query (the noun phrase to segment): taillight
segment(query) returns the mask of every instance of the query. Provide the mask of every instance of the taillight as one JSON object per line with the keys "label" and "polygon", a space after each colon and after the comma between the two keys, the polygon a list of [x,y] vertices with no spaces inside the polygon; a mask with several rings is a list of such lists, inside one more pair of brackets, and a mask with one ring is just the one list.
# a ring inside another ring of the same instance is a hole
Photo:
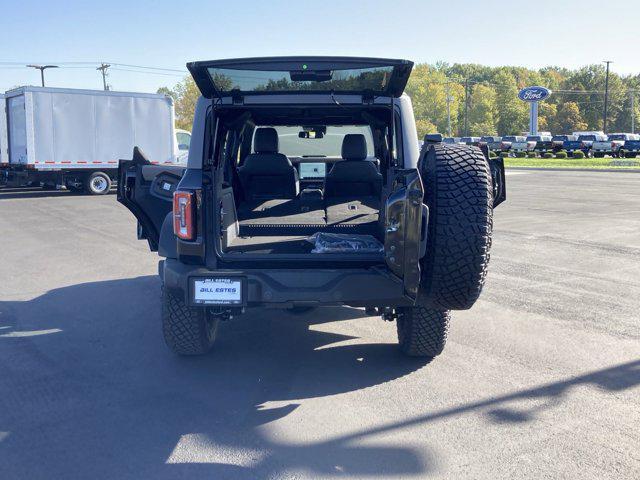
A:
{"label": "taillight", "polygon": [[615,142],[611,142],[611,147],[614,148],[615,148],[616,144]]}
{"label": "taillight", "polygon": [[194,203],[195,199],[193,193],[182,191],[175,191],[173,198],[173,218],[174,234],[178,237],[185,240],[193,240],[195,237],[195,223],[194,219],[195,207]]}

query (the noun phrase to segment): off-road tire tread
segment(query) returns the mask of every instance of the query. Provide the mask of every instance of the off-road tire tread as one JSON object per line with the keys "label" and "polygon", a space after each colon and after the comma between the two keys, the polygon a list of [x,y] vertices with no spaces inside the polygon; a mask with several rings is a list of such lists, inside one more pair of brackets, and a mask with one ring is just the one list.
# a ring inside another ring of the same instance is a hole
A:
{"label": "off-road tire tread", "polygon": [[487,159],[478,147],[462,145],[435,144],[430,168],[421,167],[425,184],[425,199],[430,208],[431,217],[428,235],[427,250],[423,264],[422,291],[420,297],[420,304],[443,310],[460,310],[469,309],[479,297],[485,281],[490,255],[493,214],[493,193],[491,172]]}
{"label": "off-road tire tread", "polygon": [[451,314],[448,310],[437,310],[421,306],[400,308],[397,322],[397,330],[400,349],[405,354],[409,356],[434,358],[443,351],[446,342]]}
{"label": "off-road tire tread", "polygon": [[213,326],[214,332],[211,336],[208,331],[209,325],[205,316],[206,312],[201,308],[193,308],[186,305],[183,299],[167,291],[163,287],[162,294],[162,325],[164,338],[167,345],[174,353],[181,355],[201,355],[207,353],[211,348],[215,340],[215,330],[218,325]]}

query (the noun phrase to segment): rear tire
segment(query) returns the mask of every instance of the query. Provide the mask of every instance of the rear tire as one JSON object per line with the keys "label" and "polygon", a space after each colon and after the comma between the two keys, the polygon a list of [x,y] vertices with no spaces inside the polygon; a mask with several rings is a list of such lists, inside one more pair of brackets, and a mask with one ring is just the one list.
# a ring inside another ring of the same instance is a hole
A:
{"label": "rear tire", "polygon": [[106,173],[102,172],[94,172],[87,176],[84,182],[84,189],[86,193],[93,195],[103,195],[107,194],[110,190],[111,186],[111,179]]}
{"label": "rear tire", "polygon": [[446,342],[451,312],[432,309],[420,306],[398,308],[397,329],[400,350],[408,356],[434,358],[443,351]]}
{"label": "rear tire", "polygon": [[425,201],[429,207],[430,215],[426,254],[421,261],[422,275],[418,304],[439,310],[456,310],[469,309],[478,298],[483,288],[488,266],[491,243],[493,207],[493,190],[492,179],[488,162],[479,148],[465,146],[437,144],[432,147],[423,160],[421,170],[425,191]]}
{"label": "rear tire", "polygon": [[162,298],[162,325],[165,342],[172,351],[179,355],[201,355],[210,351],[215,341],[219,320],[208,313],[205,308],[196,308],[187,306],[182,298],[166,291],[163,287]]}

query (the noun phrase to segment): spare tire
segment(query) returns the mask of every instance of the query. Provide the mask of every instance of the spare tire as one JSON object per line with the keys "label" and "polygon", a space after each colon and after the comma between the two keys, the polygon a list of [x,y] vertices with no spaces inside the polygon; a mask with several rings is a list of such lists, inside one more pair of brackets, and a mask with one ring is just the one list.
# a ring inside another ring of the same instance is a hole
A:
{"label": "spare tire", "polygon": [[426,252],[421,261],[421,283],[418,304],[442,310],[460,310],[469,309],[479,297],[486,277],[491,243],[493,207],[492,178],[488,162],[481,150],[476,147],[464,145],[435,144],[426,147],[419,165],[425,189],[425,202],[429,208],[429,223]]}

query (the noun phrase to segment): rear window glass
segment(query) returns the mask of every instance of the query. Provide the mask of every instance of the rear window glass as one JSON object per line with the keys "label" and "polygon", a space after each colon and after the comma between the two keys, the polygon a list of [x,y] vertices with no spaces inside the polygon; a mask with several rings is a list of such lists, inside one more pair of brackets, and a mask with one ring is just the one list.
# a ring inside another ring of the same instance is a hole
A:
{"label": "rear window glass", "polygon": [[595,135],[582,135],[578,137],[579,142],[580,141],[595,141],[596,139]]}
{"label": "rear window glass", "polygon": [[609,135],[609,140],[626,140],[625,135],[621,134],[617,135],[613,134],[615,135]]}
{"label": "rear window glass", "polygon": [[291,126],[272,126],[277,131],[279,139],[279,152],[287,156],[296,157],[341,157],[342,153],[342,145],[343,139],[346,134],[363,134],[367,145],[367,156],[372,157],[374,153],[373,143],[371,130],[369,126],[351,125],[347,126],[327,126],[326,131],[322,138],[300,138],[298,134],[304,130],[302,126],[293,127]]}
{"label": "rear window glass", "polygon": [[304,63],[299,71],[293,72],[285,71],[246,70],[210,67],[208,71],[216,90],[223,92],[238,90],[245,92],[296,91],[328,91],[359,92],[364,90],[379,91],[384,91],[387,87],[393,71],[393,66],[338,70],[327,70],[311,75],[309,79],[305,79]]}

